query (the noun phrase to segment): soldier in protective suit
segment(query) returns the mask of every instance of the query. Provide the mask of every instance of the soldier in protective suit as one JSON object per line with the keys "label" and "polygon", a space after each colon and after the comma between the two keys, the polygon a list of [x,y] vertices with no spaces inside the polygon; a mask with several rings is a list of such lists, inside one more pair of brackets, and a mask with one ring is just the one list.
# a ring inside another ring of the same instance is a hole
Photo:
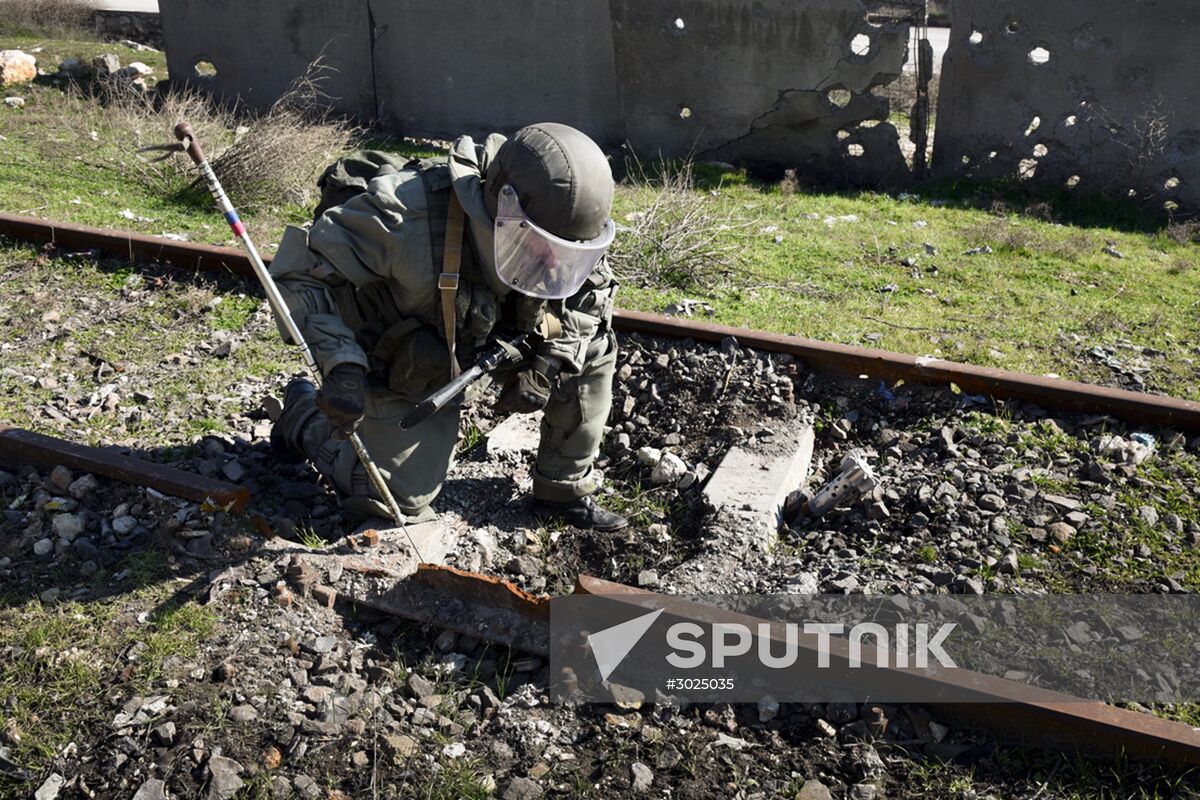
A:
{"label": "soldier in protective suit", "polygon": [[448,381],[496,335],[536,334],[538,344],[530,359],[497,378],[503,387],[495,408],[498,414],[544,412],[533,479],[534,511],[578,527],[611,532],[626,527],[628,521],[594,502],[600,479],[593,466],[609,412],[617,348],[610,322],[616,285],[604,256],[615,230],[611,215],[613,180],[607,158],[587,135],[559,123],[525,127],[509,139],[493,133],[481,147],[464,135],[453,145],[448,159],[400,162],[381,152],[364,152],[333,165],[322,178],[322,202],[310,228],[288,227],[270,269],[326,379],[320,391],[302,378],[288,384],[283,411],[272,432],[272,446],[280,457],[309,460],[338,488],[350,509],[386,517],[346,436],[357,429],[410,522],[432,518],[431,506],[451,465],[459,427],[459,407],[449,406],[407,432],[398,425],[414,404]]}

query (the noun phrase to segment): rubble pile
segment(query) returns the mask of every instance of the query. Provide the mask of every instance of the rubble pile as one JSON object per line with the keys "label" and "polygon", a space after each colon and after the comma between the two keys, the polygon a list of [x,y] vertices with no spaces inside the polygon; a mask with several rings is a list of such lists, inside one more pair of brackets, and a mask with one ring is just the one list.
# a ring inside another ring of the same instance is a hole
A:
{"label": "rubble pile", "polygon": [[[821,519],[797,518],[783,537],[787,550],[757,591],[797,586],[828,592],[925,593],[943,591],[971,594],[1053,589],[1079,591],[1130,590],[1129,582],[1113,574],[1132,570],[1137,591],[1186,592],[1183,571],[1169,563],[1170,556],[1192,552],[1200,543],[1200,520],[1156,511],[1150,494],[1130,494],[1128,487],[1159,488],[1142,474],[1157,459],[1140,434],[1129,436],[1103,432],[1110,419],[1074,420],[1014,416],[999,426],[991,416],[974,414],[947,391],[939,410],[905,426],[878,400],[860,405],[852,421],[844,416],[821,454],[828,469],[836,469],[839,454],[856,447],[868,451],[881,480],[872,494]],[[1158,464],[1182,486],[1195,490],[1195,441],[1189,454],[1184,436],[1176,435],[1166,445],[1167,453]],[[1131,533],[1150,532],[1164,539],[1164,548],[1155,552]],[[936,403],[938,392],[922,392]]]}
{"label": "rubble pile", "polygon": [[[268,454],[269,415],[278,405],[258,391],[276,384],[256,378],[237,385],[228,397],[181,397],[174,418],[219,410],[229,432],[202,436],[189,446],[137,452],[253,489],[255,512],[286,537],[265,541],[248,519],[71,470],[0,465],[0,579],[5,587],[0,626],[33,605],[76,615],[112,608],[123,639],[99,668],[101,682],[87,719],[23,786],[46,797],[101,796],[232,798],[240,792],[314,798],[444,796],[448,786],[510,799],[567,796],[585,786],[598,797],[691,796],[850,798],[950,796],[952,780],[974,782],[973,797],[1023,796],[1040,790],[1023,772],[1017,778],[987,739],[942,724],[921,707],[850,704],[686,705],[635,697],[614,705],[562,706],[548,703],[545,661],[454,632],[419,626],[354,605],[346,572],[332,558],[314,572],[298,566],[296,555],[389,549],[388,541],[343,537],[355,524],[307,465],[280,465]],[[539,527],[528,515],[529,451],[496,455],[477,445],[464,449],[437,507],[459,538],[452,564],[506,578],[533,592],[564,592],[579,572],[660,589],[706,535],[705,485],[732,446],[766,441],[813,419],[818,432],[809,490],[832,477],[848,452],[860,451],[879,477],[879,487],[821,517],[792,515],[774,549],[739,556],[723,567],[739,591],[964,593],[1107,588],[1116,570],[1127,570],[1145,591],[1180,591],[1193,585],[1170,558],[1200,546],[1200,527],[1177,492],[1196,488],[1198,442],[1162,431],[1143,435],[1106,419],[1056,418],[1026,406],[1000,406],[942,388],[824,381],[784,356],[751,352],[730,339],[719,346],[624,336],[602,466],[608,478],[605,503],[631,510],[635,526],[619,538]],[[80,352],[57,364],[48,402],[72,428],[106,416],[140,430],[126,415],[153,399],[154,373],[110,377],[112,369]],[[97,642],[80,642],[80,653],[53,652],[21,637],[0,643],[0,684],[9,665],[61,672],[113,633],[97,628]],[[215,622],[189,646],[163,654],[152,642],[164,613],[183,604],[204,609]],[[0,788],[24,767],[30,735],[46,722],[0,711]],[[179,361],[236,351],[245,335],[214,335]],[[467,418],[485,437],[492,420],[477,408]],[[1099,541],[1111,542],[1109,562],[1095,561]],[[78,383],[67,380],[75,362],[89,365]],[[1151,550],[1137,533],[1152,533],[1163,546]],[[925,758],[948,762],[930,778]]]}

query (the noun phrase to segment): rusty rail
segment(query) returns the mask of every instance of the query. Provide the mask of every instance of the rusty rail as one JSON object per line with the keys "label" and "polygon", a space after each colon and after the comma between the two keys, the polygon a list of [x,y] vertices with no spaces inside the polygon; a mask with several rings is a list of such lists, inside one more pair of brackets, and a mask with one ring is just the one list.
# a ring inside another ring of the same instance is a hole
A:
{"label": "rusty rail", "polygon": [[1134,392],[1095,385],[943,360],[825,342],[753,330],[679,319],[640,312],[619,310],[615,315],[615,327],[622,331],[675,338],[689,337],[712,342],[734,335],[742,345],[767,351],[791,354],[817,372],[853,377],[863,375],[876,379],[934,384],[955,384],[967,393],[1035,403],[1045,409],[1090,413],[1104,413],[1131,422],[1200,432],[1200,403],[1167,396]]}
{"label": "rusty rail", "polygon": [[246,276],[253,276],[253,271],[245,255],[238,249],[180,241],[134,233],[85,226],[5,213],[0,213],[0,234],[25,242],[48,244],[68,250],[98,250],[110,257],[123,258],[134,261],[167,263],[180,268],[204,271],[227,271]]}
{"label": "rusty rail", "polygon": [[[1048,410],[1108,414],[1131,423],[1174,428],[1200,434],[1200,403],[1159,395],[1147,394],[943,360],[825,342],[743,328],[738,328],[619,309],[614,316],[614,325],[619,331],[666,337],[716,341],[734,335],[742,344],[765,351],[791,354],[815,371],[842,376],[868,376],[875,379],[942,385],[953,383],[965,391],[1000,399],[1033,402]],[[50,243],[64,248],[97,249],[111,256],[136,260],[165,262],[186,269],[229,272],[249,276],[254,273],[244,254],[238,249],[167,240],[162,238],[0,213],[0,234],[24,241]]]}
{"label": "rusty rail", "polygon": [[[947,715],[1013,740],[1034,744],[1072,747],[1084,752],[1116,756],[1126,755],[1200,768],[1200,730],[1187,725],[1093,701],[1089,701],[969,670],[946,671],[936,676],[923,671],[893,667],[887,670],[894,680],[902,680],[913,686],[928,686],[930,695],[937,695],[943,688],[955,696],[974,695],[975,701],[928,704]],[[649,607],[666,609],[670,616],[708,623],[715,621],[736,621],[756,629],[761,620],[588,576],[579,576],[575,591],[627,604],[644,614],[648,595],[655,599]],[[834,640],[831,657],[844,663],[848,653],[844,640]],[[869,664],[874,656],[864,657]]]}
{"label": "rusty rail", "polygon": [[167,494],[198,502],[209,502],[214,506],[239,512],[244,510],[250,499],[250,492],[247,488],[109,451],[77,444],[53,437],[6,425],[0,423],[0,460],[12,463],[26,463],[47,466],[62,465],[128,483],[152,488]]}

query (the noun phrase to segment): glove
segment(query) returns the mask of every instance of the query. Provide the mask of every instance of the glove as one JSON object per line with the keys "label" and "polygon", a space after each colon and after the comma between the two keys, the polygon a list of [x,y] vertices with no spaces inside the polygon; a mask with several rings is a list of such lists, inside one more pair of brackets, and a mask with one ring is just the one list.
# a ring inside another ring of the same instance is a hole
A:
{"label": "glove", "polygon": [[347,439],[364,416],[367,387],[365,370],[361,366],[347,363],[336,366],[327,376],[315,400],[316,407],[326,414],[333,427],[333,438],[340,441]]}
{"label": "glove", "polygon": [[544,408],[549,398],[554,381],[560,369],[560,363],[556,358],[538,356],[531,366],[519,372],[514,380],[506,385],[493,409],[500,415],[533,413]]}

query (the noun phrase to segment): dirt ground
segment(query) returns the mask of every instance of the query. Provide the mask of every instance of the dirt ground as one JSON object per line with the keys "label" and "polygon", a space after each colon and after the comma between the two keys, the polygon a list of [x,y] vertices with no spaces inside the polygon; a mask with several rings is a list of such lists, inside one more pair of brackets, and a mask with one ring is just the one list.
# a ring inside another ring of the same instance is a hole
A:
{"label": "dirt ground", "polygon": [[[771,717],[752,706],[643,704],[567,707],[548,703],[546,664],[536,657],[372,612],[344,600],[331,607],[288,588],[290,555],[338,549],[355,524],[308,466],[277,464],[267,449],[270,402],[291,373],[285,354],[256,349],[273,335],[268,318],[252,306],[229,329],[208,327],[213,308],[153,270],[149,282],[101,281],[56,318],[51,294],[33,315],[23,303],[0,310],[10,324],[5,384],[34,427],[118,442],[143,456],[246,485],[255,495],[252,510],[289,538],[265,541],[248,518],[67,470],[1,464],[0,601],[0,796],[21,796],[62,779],[61,797],[541,797],[1162,797],[1191,797],[1194,777],[1163,768],[1011,747],[912,707],[882,707],[887,732],[872,731],[859,705],[784,705]],[[601,463],[609,479],[602,502],[632,515],[632,529],[616,537],[538,526],[529,515],[527,458],[491,455],[481,440],[494,423],[485,403],[465,416],[462,454],[437,505],[444,522],[460,535],[450,563],[509,579],[534,593],[567,591],[578,573],[669,588],[690,560],[722,549],[701,489],[731,444],[765,440],[809,421],[817,430],[814,484],[851,448],[864,449],[883,477],[876,494],[819,520],[793,518],[770,552],[730,559],[709,590],[960,593],[1048,590],[1196,591],[1197,443],[1168,431],[1132,429],[1109,419],[1052,416],[1032,406],[998,405],[943,388],[828,381],[786,357],[751,352],[731,340],[717,346],[623,336],[612,420]],[[178,350],[104,349],[134,332],[106,298],[112,291],[182,309],[170,323],[181,337]],[[169,413],[179,419],[222,415],[214,429],[168,440],[133,412],[159,401],[168,374],[201,390],[172,393]],[[645,449],[678,455],[683,477],[657,482]],[[83,348],[71,346],[81,331],[107,327],[113,334]],[[215,348],[225,348],[224,375],[201,375]],[[1166,707],[1155,712],[1194,721],[1194,708]],[[1138,440],[1153,442],[1152,455],[1135,465]]]}

